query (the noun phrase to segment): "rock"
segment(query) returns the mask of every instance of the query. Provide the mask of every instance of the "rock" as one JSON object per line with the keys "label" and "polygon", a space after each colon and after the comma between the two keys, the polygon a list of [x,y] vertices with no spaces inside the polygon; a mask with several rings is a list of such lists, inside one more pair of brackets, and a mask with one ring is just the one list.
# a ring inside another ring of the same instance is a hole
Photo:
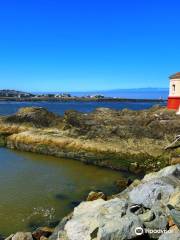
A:
{"label": "rock", "polygon": [[137,237],[135,230],[138,228],[143,228],[143,225],[139,218],[135,215],[131,214],[133,215],[127,215],[121,218],[115,219],[114,223],[113,221],[108,222],[101,227],[100,227],[98,232],[97,237],[98,240],[103,239],[101,240],[118,239],[122,239],[120,240],[129,239],[133,239]]}
{"label": "rock", "polygon": [[148,211],[142,214],[138,215],[142,222],[151,222],[155,217],[154,212],[152,210],[148,210]]}
{"label": "rock", "polygon": [[139,179],[135,179],[131,185],[130,183],[130,187],[129,185],[126,189],[119,193],[112,196],[112,198],[123,198],[128,199],[129,195],[128,197],[129,192],[142,183],[141,182]]}
{"label": "rock", "polygon": [[159,178],[164,177],[173,176],[179,179],[180,181],[180,164],[178,164],[174,166],[169,166],[165,168],[164,168],[158,172],[151,173],[146,175],[145,176],[142,181],[145,182],[149,181],[155,178]]}
{"label": "rock", "polygon": [[25,108],[20,108],[18,112],[15,115],[9,116],[5,119],[5,122],[10,123],[23,124],[21,123],[31,124],[36,127],[48,127],[52,126],[58,122],[56,121],[60,121],[61,119],[61,117],[56,115],[55,114],[48,111],[44,108],[40,107],[23,107]]}
{"label": "rock", "polygon": [[129,167],[129,171],[136,174],[142,173],[144,170],[142,167],[143,166],[141,166],[136,162],[132,162],[134,163],[131,163]]}
{"label": "rock", "polygon": [[129,192],[129,201],[135,204],[140,204],[146,207],[147,208],[151,209],[153,205],[155,202],[160,200],[164,202],[164,203],[168,202],[170,195],[175,191],[174,186],[172,186],[170,182],[162,180],[163,179],[153,179],[149,181],[141,184]]}
{"label": "rock", "polygon": [[61,234],[62,237],[62,240],[66,240],[65,236],[66,234],[64,230],[64,228],[66,224],[72,217],[72,213],[71,212],[68,216],[64,217],[55,229],[53,233],[49,238],[49,240],[57,240]]}
{"label": "rock", "polygon": [[40,240],[47,240],[48,238],[44,236],[42,236],[41,235]]}
{"label": "rock", "polygon": [[93,192],[90,192],[87,198],[87,201],[93,201],[99,199],[101,199],[106,200],[107,198],[103,192],[97,192],[91,191]]}
{"label": "rock", "polygon": [[[81,239],[82,240],[91,239],[91,236],[96,237],[96,235],[100,236],[104,234],[105,230],[109,235],[112,229],[112,237],[114,233],[116,236],[118,231],[119,231],[120,225],[127,221],[128,218],[124,218],[124,222],[121,218],[126,214],[127,206],[127,202],[128,201],[116,198],[108,201],[105,201],[101,199],[96,200],[92,202],[84,202],[74,209],[73,215],[71,220],[67,222],[65,226],[65,230],[67,234],[69,240],[77,240]],[[129,228],[129,229],[135,225],[140,222],[139,218],[136,216],[134,216],[133,221],[135,221],[133,226],[132,221],[130,225],[123,226],[121,230],[123,235],[125,230]],[[102,239],[99,236],[98,239]]]}
{"label": "rock", "polygon": [[168,229],[174,232],[175,231],[179,231],[178,227],[175,225],[174,225]]}
{"label": "rock", "polygon": [[168,216],[168,226],[171,227],[175,225],[175,224],[171,216]]}
{"label": "rock", "polygon": [[120,177],[115,183],[116,187],[120,190],[122,191],[124,189],[132,183],[133,182],[129,179],[125,179],[127,178]]}
{"label": "rock", "polygon": [[14,235],[15,234],[12,234],[5,239],[6,240],[11,240]]}
{"label": "rock", "polygon": [[[147,239],[151,238],[156,239],[170,228],[171,231],[177,231],[177,227],[174,223],[178,226],[177,215],[177,211],[175,216],[174,207],[170,203],[178,208],[179,204],[179,165],[171,166],[151,175],[149,174],[141,181],[137,180],[135,181],[121,193],[108,200],[99,199],[92,201],[83,202],[75,208],[70,218],[59,225],[54,233],[49,239],[52,240],[57,240],[58,234],[59,232],[60,239],[67,240],[105,240],[116,239],[120,240],[127,239]],[[143,235],[138,238],[135,232],[135,228],[143,228]],[[96,192],[96,196],[102,195]],[[150,232],[146,232],[149,228]],[[95,193],[91,193],[90,196],[92,195]],[[171,217],[167,217],[170,215],[171,213]]]}
{"label": "rock", "polygon": [[42,236],[43,237],[47,238],[53,233],[54,229],[47,227],[42,227],[40,228],[39,228],[35,231],[32,233],[33,238],[37,240],[40,240]]}
{"label": "rock", "polygon": [[172,218],[174,222],[180,230],[180,211],[176,210],[172,205],[168,204],[167,206],[169,210],[170,214],[170,215]]}
{"label": "rock", "polygon": [[[168,223],[167,216],[166,216],[160,212],[155,214],[155,219],[153,221],[149,222],[144,222],[145,227],[154,231],[150,232],[149,234],[150,238],[156,239],[156,238],[160,237],[161,233],[162,232],[158,232],[160,231],[158,230],[167,231],[167,227]],[[157,230],[157,232],[155,231],[154,230]]]}
{"label": "rock", "polygon": [[29,232],[17,232],[12,238],[12,240],[33,240],[32,234]]}
{"label": "rock", "polygon": [[170,198],[169,201],[168,205],[169,204],[172,205],[176,210],[180,211],[180,192],[179,191],[174,193],[173,193]]}
{"label": "rock", "polygon": [[180,231],[175,231],[171,232],[168,232],[161,235],[158,240],[180,240]]}
{"label": "rock", "polygon": [[175,157],[177,158],[172,158],[170,162],[171,166],[172,165],[180,164],[180,157]]}
{"label": "rock", "polygon": [[131,213],[138,215],[143,213],[143,209],[142,205],[134,204],[133,204],[129,206],[128,211]]}

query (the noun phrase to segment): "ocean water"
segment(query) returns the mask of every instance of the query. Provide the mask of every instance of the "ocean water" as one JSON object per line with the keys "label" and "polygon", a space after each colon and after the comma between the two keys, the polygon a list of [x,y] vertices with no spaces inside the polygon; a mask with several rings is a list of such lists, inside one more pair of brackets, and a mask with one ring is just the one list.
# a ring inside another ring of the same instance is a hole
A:
{"label": "ocean water", "polygon": [[146,109],[150,108],[155,105],[165,105],[165,103],[153,102],[101,102],[83,102],[72,101],[68,102],[0,102],[0,115],[8,115],[16,113],[19,108],[24,107],[29,107],[34,106],[43,107],[53,112],[58,114],[63,115],[65,111],[70,110],[76,110],[82,112],[90,112],[96,109],[101,107],[110,108],[118,110],[120,110],[125,108],[133,110],[139,110]]}

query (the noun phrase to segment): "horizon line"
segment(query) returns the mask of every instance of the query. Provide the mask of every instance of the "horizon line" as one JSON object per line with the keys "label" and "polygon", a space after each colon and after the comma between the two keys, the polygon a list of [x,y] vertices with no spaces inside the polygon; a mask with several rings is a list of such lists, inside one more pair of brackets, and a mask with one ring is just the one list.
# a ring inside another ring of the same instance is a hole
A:
{"label": "horizon line", "polygon": [[73,91],[67,90],[61,90],[57,91],[53,90],[50,91],[46,90],[28,90],[12,89],[7,89],[9,88],[5,89],[6,88],[0,89],[0,91],[4,90],[24,92],[41,93],[48,93],[46,92],[51,93],[49,92],[55,93],[59,92],[63,93],[62,92],[66,93],[70,92],[71,93],[81,93],[85,92],[83,93],[92,92],[106,92],[111,91],[128,90],[149,90],[147,89],[151,90],[155,89],[156,90],[160,89],[163,90],[167,90],[170,88],[166,87],[139,87],[135,88],[124,88],[104,89],[88,90],[71,90]]}

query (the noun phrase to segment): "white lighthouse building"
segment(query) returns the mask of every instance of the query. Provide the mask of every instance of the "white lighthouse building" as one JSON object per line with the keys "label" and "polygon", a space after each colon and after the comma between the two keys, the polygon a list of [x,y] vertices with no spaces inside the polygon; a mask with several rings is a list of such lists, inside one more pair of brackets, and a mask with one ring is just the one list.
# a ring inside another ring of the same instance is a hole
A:
{"label": "white lighthouse building", "polygon": [[168,99],[168,103],[167,105],[168,109],[173,109],[178,110],[180,106],[180,72],[176,72],[178,73],[172,75],[169,77],[170,79],[169,95]]}

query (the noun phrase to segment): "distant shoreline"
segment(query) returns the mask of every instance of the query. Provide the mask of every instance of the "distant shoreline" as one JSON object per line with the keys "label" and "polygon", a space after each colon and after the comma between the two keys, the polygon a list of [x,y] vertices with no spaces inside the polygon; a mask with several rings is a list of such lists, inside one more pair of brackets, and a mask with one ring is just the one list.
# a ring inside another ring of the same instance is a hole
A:
{"label": "distant shoreline", "polygon": [[5,101],[22,102],[37,102],[41,101],[54,102],[69,102],[73,101],[82,102],[155,102],[164,103],[168,101],[164,99],[140,99],[122,98],[113,98],[109,97],[101,98],[86,98],[80,97],[62,98],[45,97],[33,98],[26,98],[8,97],[0,97],[0,101]]}

